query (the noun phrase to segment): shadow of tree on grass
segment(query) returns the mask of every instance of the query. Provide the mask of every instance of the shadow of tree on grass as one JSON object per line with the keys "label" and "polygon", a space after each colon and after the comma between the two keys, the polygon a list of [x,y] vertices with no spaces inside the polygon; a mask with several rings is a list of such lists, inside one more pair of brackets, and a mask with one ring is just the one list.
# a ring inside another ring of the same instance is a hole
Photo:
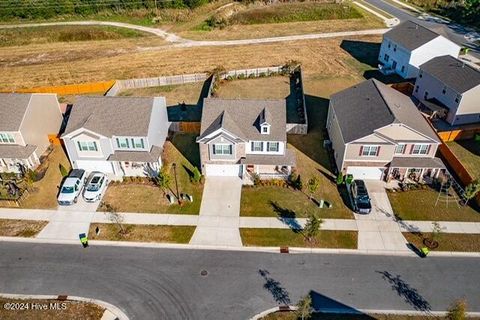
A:
{"label": "shadow of tree on grass", "polygon": [[277,215],[277,218],[286,225],[294,232],[297,233],[301,232],[303,228],[302,227],[299,223],[296,218],[296,214],[293,210],[281,207],[276,201],[270,201],[270,204]]}

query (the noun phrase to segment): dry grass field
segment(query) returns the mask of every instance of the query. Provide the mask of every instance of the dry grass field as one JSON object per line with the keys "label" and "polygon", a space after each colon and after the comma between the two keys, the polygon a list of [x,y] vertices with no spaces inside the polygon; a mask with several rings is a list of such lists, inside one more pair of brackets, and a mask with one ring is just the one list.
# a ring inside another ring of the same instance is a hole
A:
{"label": "dry grass field", "polygon": [[218,90],[216,91],[216,95],[221,98],[230,99],[285,99],[290,93],[289,77],[284,76],[271,76],[271,77],[248,79],[228,81],[222,81],[219,86]]}
{"label": "dry grass field", "polygon": [[180,103],[184,102],[187,104],[196,104],[200,98],[204,82],[198,82],[196,83],[192,83],[180,85],[173,85],[153,87],[146,88],[132,89],[127,89],[122,91],[117,95],[122,96],[162,96],[166,98],[167,106],[174,106]]}
{"label": "dry grass field", "polygon": [[[156,38],[136,39],[93,41],[82,43],[71,43],[67,46],[59,43],[0,48],[0,90],[7,90],[48,85],[57,85],[105,80],[180,74],[210,71],[220,65],[228,69],[236,69],[280,65],[291,59],[301,61],[306,76],[311,75],[318,77],[346,77],[359,72],[358,67],[351,61],[355,60],[349,53],[341,48],[342,39],[326,39],[239,46],[214,47],[175,48],[162,46],[162,40]],[[350,39],[363,42],[381,42],[381,36],[364,36]]]}

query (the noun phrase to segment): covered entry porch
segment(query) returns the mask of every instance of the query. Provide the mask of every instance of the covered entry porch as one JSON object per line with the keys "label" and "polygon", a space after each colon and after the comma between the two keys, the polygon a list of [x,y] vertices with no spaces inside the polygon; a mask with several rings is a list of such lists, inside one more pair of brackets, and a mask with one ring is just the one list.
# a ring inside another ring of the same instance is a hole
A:
{"label": "covered entry porch", "polygon": [[446,169],[441,159],[437,158],[409,157],[399,157],[392,160],[388,169],[387,177],[387,181],[396,180],[401,182],[424,183],[431,183],[435,179],[439,177],[441,173],[444,173]]}
{"label": "covered entry porch", "polygon": [[287,179],[291,173],[296,164],[296,158],[294,152],[286,149],[285,155],[248,155],[240,161],[243,166],[243,174],[244,180],[248,180],[253,181],[254,176],[258,176],[261,179]]}
{"label": "covered entry porch", "polygon": [[114,175],[122,177],[125,176],[141,176],[152,177],[157,176],[162,164],[161,161],[161,155],[162,151],[161,147],[153,146],[150,152],[140,151],[115,151],[108,159],[112,164]]}

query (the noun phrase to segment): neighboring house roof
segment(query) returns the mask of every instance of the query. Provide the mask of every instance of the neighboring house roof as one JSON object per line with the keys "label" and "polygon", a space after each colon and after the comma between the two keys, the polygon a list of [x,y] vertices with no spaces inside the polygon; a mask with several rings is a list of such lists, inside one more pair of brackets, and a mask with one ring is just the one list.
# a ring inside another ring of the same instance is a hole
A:
{"label": "neighboring house roof", "polygon": [[3,93],[2,93],[0,95],[0,131],[17,131],[19,130],[27,109],[32,95],[32,94]]}
{"label": "neighboring house roof", "polygon": [[[284,99],[274,100],[248,100],[228,99],[206,98],[204,102],[202,115],[201,128],[199,140],[222,128],[228,132],[243,140],[276,141],[286,141],[286,103]],[[270,125],[270,134],[261,134],[259,126],[266,114]]]}
{"label": "neighboring house roof", "polygon": [[295,166],[296,162],[296,157],[295,152],[287,148],[284,155],[261,155],[247,154],[246,157],[241,159],[240,162],[242,164],[269,165],[290,166]]}
{"label": "neighboring house roof", "polygon": [[417,157],[394,157],[390,164],[390,167],[403,168],[418,168],[416,169],[423,168],[446,168],[441,159],[434,157],[435,158]]}
{"label": "neighboring house roof", "polygon": [[37,149],[37,146],[33,145],[22,146],[20,145],[0,144],[0,153],[2,158],[12,159],[26,159],[30,157]]}
{"label": "neighboring house roof", "polygon": [[142,162],[149,163],[158,161],[160,157],[163,149],[157,146],[153,146],[149,152],[143,151],[116,151],[108,157],[107,161],[121,161]]}
{"label": "neighboring house roof", "polygon": [[440,35],[426,28],[411,21],[405,21],[383,35],[391,40],[405,48],[411,51],[416,49],[425,44],[436,38]]}
{"label": "neighboring house roof", "polygon": [[91,131],[107,137],[118,136],[147,136],[154,102],[154,97],[115,97],[93,96],[78,96],[72,109],[64,135],[68,134],[81,128],[87,129]]}
{"label": "neighboring house roof", "polygon": [[421,65],[420,69],[436,78],[449,87],[459,93],[463,93],[475,87],[480,85],[480,71],[467,64],[464,62],[449,55],[436,57]]}
{"label": "neighboring house roof", "polygon": [[335,112],[336,118],[341,130],[344,142],[348,143],[372,134],[378,129],[393,124],[402,124],[436,141],[439,141],[438,137],[409,97],[386,85],[374,79],[370,79],[359,84],[339,92],[331,96],[330,104]]}

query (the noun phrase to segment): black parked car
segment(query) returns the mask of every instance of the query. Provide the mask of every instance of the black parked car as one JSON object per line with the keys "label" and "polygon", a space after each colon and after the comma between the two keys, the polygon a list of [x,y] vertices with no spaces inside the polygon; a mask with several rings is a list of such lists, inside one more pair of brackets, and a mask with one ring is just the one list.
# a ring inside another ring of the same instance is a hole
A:
{"label": "black parked car", "polygon": [[354,180],[351,186],[351,190],[350,190],[352,197],[353,201],[354,211],[358,213],[366,213],[366,214],[370,213],[372,208],[369,195],[365,184],[363,180]]}

